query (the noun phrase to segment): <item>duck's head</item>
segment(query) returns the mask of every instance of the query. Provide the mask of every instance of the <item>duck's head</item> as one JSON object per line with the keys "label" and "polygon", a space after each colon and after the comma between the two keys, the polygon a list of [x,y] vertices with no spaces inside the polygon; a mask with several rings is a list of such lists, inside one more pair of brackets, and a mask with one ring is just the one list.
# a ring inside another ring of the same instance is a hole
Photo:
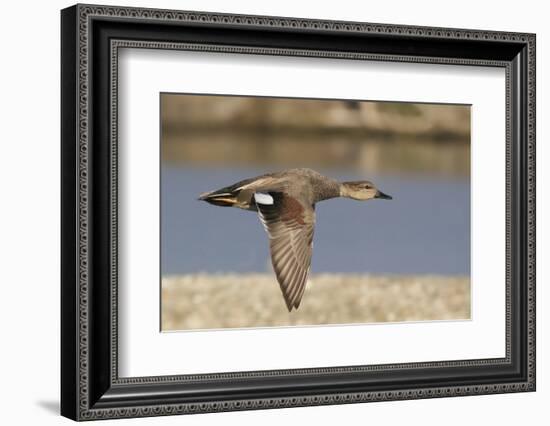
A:
{"label": "duck's head", "polygon": [[382,192],[371,182],[366,180],[364,181],[355,181],[345,182],[341,183],[340,190],[341,196],[344,197],[362,201],[364,201],[375,198],[392,200],[392,197]]}

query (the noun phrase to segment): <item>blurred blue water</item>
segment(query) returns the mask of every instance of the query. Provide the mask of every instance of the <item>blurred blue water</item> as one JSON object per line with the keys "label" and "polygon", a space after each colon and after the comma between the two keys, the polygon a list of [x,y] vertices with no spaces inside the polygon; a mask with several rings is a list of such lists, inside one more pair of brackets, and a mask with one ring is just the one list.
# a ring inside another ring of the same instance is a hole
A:
{"label": "blurred blue water", "polygon": [[[470,187],[468,179],[444,177],[409,177],[384,175],[369,177],[382,191],[393,196],[393,200],[373,200],[362,202],[346,199],[334,199],[319,203],[316,208],[317,220],[314,241],[312,272],[346,272],[408,274],[470,274]],[[195,199],[202,192],[221,188],[242,179],[269,171],[250,168],[239,169],[178,167],[163,165],[161,179],[161,262],[162,274],[173,274],[202,272],[264,272],[270,270],[268,240],[256,213],[238,209],[216,207]],[[322,170],[318,171],[340,180],[356,180],[362,177],[336,170]]]}

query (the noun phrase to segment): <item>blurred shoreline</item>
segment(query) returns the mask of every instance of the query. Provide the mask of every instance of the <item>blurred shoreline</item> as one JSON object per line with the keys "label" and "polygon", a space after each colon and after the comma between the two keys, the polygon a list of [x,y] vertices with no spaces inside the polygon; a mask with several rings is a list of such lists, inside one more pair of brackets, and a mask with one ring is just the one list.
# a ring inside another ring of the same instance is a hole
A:
{"label": "blurred shoreline", "polygon": [[[323,141],[304,135],[298,144],[292,139],[285,139],[279,135],[275,135],[261,138],[253,134],[242,135],[238,142],[233,142],[226,134],[214,132],[197,135],[165,136],[162,151],[162,164],[178,166],[229,167],[247,167],[264,168],[268,171],[306,166],[318,169],[334,168],[343,163],[348,164],[347,170],[363,176],[370,176],[382,174],[401,175],[435,175],[465,178],[469,178],[470,170],[470,144],[444,144],[435,150],[433,141],[419,141],[415,143],[404,141],[390,141],[370,140],[366,142],[354,141],[350,139],[341,140],[337,138]],[[287,152],[293,152],[290,158]]]}
{"label": "blurred shoreline", "polygon": [[163,94],[161,98],[162,106],[162,161],[167,164],[222,165],[242,166],[249,165],[285,168],[304,166],[313,167],[337,167],[343,164],[361,174],[394,173],[427,173],[456,176],[470,176],[470,107],[466,105],[424,104],[385,102],[317,100]]}
{"label": "blurred shoreline", "polygon": [[299,310],[289,313],[286,308],[277,282],[272,274],[192,274],[162,277],[161,320],[161,331],[306,325],[317,325],[447,320],[470,320],[470,278],[463,276],[407,275],[320,274],[311,275]]}

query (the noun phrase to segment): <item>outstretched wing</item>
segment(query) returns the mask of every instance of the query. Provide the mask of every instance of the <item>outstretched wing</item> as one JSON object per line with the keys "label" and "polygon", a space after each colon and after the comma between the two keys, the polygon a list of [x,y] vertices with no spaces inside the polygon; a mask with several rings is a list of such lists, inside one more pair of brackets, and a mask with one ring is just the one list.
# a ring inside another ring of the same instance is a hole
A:
{"label": "outstretched wing", "polygon": [[294,308],[298,308],[304,292],[310,268],[315,219],[315,212],[311,205],[307,206],[298,200],[281,192],[273,192],[255,192],[254,198],[261,220],[268,234],[270,242],[270,248],[272,264],[289,312]]}

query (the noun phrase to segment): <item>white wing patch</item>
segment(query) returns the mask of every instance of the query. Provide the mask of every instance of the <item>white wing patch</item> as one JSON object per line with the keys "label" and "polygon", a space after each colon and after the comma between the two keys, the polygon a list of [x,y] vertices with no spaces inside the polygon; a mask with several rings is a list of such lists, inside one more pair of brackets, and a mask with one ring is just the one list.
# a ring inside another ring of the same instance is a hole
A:
{"label": "white wing patch", "polygon": [[272,196],[268,194],[262,193],[255,193],[254,195],[254,199],[257,204],[266,205],[272,205],[274,204],[274,200]]}

